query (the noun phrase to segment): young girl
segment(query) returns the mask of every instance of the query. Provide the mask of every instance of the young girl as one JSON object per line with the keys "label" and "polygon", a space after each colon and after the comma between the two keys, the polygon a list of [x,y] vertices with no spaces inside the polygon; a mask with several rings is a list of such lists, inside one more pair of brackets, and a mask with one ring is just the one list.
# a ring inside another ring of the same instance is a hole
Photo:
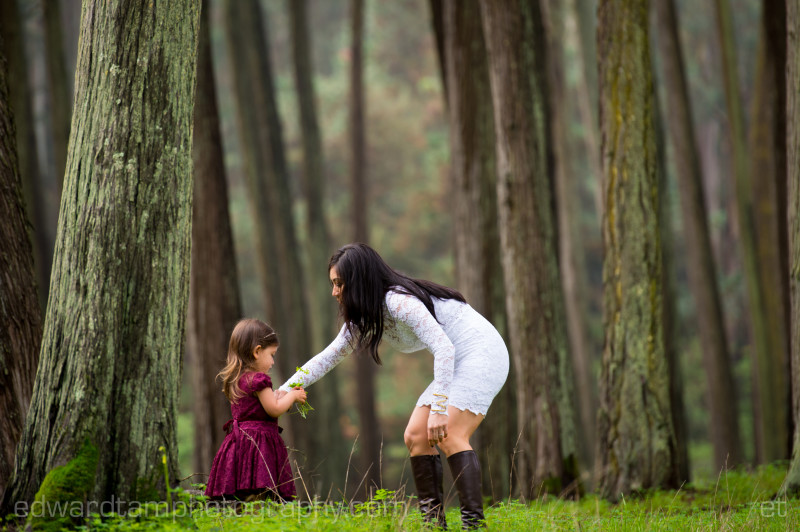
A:
{"label": "young girl", "polygon": [[216,455],[211,469],[205,494],[213,498],[236,498],[242,500],[269,498],[279,501],[292,500],[297,496],[285,444],[280,436],[277,418],[284,413],[296,402],[306,403],[306,392],[301,388],[293,389],[279,399],[274,394],[270,377],[266,374],[272,367],[279,344],[276,332],[264,322],[254,319],[243,319],[235,326],[230,339],[226,366],[219,374],[223,382],[223,391],[231,404],[232,419],[223,427],[228,433]]}

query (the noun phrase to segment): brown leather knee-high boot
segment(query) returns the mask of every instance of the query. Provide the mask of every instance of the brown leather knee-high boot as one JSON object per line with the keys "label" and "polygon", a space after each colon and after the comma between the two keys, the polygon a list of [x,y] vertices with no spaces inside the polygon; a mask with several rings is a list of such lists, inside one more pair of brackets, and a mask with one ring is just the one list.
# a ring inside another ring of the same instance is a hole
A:
{"label": "brown leather knee-high boot", "polygon": [[474,450],[467,450],[449,456],[448,461],[457,491],[460,503],[463,527],[469,529],[485,527],[485,522],[481,489],[481,470],[477,455]]}
{"label": "brown leather knee-high boot", "polygon": [[447,529],[443,498],[443,472],[441,458],[438,454],[434,455],[411,456],[410,462],[418,497],[420,510],[423,516],[423,522],[446,529]]}

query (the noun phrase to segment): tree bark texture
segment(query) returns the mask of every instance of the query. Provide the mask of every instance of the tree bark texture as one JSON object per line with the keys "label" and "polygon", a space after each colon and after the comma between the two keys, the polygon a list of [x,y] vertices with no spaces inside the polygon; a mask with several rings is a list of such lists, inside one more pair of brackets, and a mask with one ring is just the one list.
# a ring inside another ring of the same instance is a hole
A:
{"label": "tree bark texture", "polygon": [[[173,482],[177,477],[176,419],[184,328],[189,285],[192,185],[192,116],[199,3],[189,0],[156,3],[139,1],[106,2],[87,0],[83,6],[74,114],[49,301],[40,360],[30,410],[16,460],[15,474],[4,501],[31,501],[46,475],[59,466],[69,465],[90,447],[87,484],[70,487],[90,500],[142,501],[165,496],[165,466]],[[60,497],[57,487],[39,492],[39,498],[51,501]],[[163,466],[161,447],[165,448],[166,460]]]}
{"label": "tree bark texture", "polygon": [[0,501],[13,471],[15,451],[22,432],[32,393],[38,360],[42,329],[42,316],[36,293],[36,283],[32,248],[28,232],[29,223],[26,214],[17,159],[14,118],[8,100],[7,63],[2,50],[2,35],[0,35],[0,217],[4,221],[0,226],[0,239],[4,251],[0,255],[0,410],[3,414],[0,418]]}
{"label": "tree bark texture", "polygon": [[789,248],[789,276],[791,324],[790,335],[792,404],[794,428],[792,457],[788,473],[781,490],[790,495],[800,494],[800,3],[793,1],[786,3],[787,11],[787,46],[786,91],[787,104],[786,119],[788,199],[787,204]]}
{"label": "tree bark texture", "polygon": [[[312,353],[309,329],[313,330],[304,293],[304,283],[294,223],[288,173],[271,69],[267,26],[257,2],[225,1],[227,29],[234,72],[240,140],[245,156],[245,172],[251,212],[256,223],[256,244],[260,261],[260,273],[265,290],[265,305],[268,320],[275,328],[282,342],[281,353],[275,360],[282,376],[289,376]],[[312,470],[325,456],[313,424],[292,415],[289,419],[291,434],[285,435],[290,447],[304,448],[305,464]]]}
{"label": "tree bark texture", "polygon": [[202,7],[197,58],[197,85],[195,98],[193,143],[194,189],[192,235],[192,259],[187,336],[187,358],[192,386],[194,421],[194,473],[207,473],[225,434],[222,427],[231,415],[230,407],[215,376],[225,365],[230,334],[242,314],[239,292],[234,246],[228,207],[228,199],[210,45],[208,14],[209,1],[205,0]]}
{"label": "tree bark texture", "polygon": [[[560,1],[549,0],[542,3],[545,13],[549,72],[548,76],[550,100],[552,104],[551,130],[553,139],[554,166],[557,206],[559,263],[564,294],[571,362],[574,369],[577,409],[579,416],[578,437],[581,462],[584,467],[591,470],[594,449],[591,440],[595,433],[596,405],[597,393],[592,368],[592,356],[585,316],[586,285],[582,282],[583,272],[578,268],[585,263],[580,255],[583,251],[580,223],[581,211],[577,176],[571,164],[574,152],[568,133],[572,112],[572,97],[568,92],[564,69],[566,32],[565,27],[566,6]],[[591,151],[589,156],[599,160],[595,152]]]}
{"label": "tree bark texture", "polygon": [[47,75],[49,86],[50,105],[52,112],[52,126],[53,148],[59,197],[62,187],[68,147],[71,113],[71,96],[68,84],[62,27],[60,1],[42,1],[42,6],[45,28],[45,47],[47,58]]}
{"label": "tree bark texture", "polygon": [[662,263],[660,238],[656,143],[653,122],[654,96],[649,52],[647,3],[633,0],[602,0],[598,9],[598,55],[605,208],[603,216],[603,234],[605,253],[603,272],[605,334],[598,420],[597,482],[600,493],[610,500],[639,489],[677,487],[676,446],[669,393],[668,362],[665,355],[662,319]]}
{"label": "tree bark texture", "polygon": [[[363,78],[364,0],[351,0],[350,9],[351,37],[350,93],[349,97],[350,113],[350,127],[352,214],[354,241],[368,243],[369,238],[368,223],[368,194],[365,127],[365,102]],[[364,485],[368,491],[380,486],[380,470],[381,435],[375,408],[375,368],[373,360],[364,352],[356,352],[357,401],[361,446],[361,473]]]}
{"label": "tree bark texture", "polygon": [[[495,142],[492,103],[487,61],[478,1],[444,0],[442,7],[444,51],[443,70],[448,76],[445,86],[448,90],[451,164],[450,168],[455,234],[456,285],[472,307],[496,325],[505,324],[504,293],[497,218]],[[484,493],[496,500],[508,496],[509,449],[513,448],[515,440],[509,442],[504,429],[511,404],[502,392],[493,402],[492,415],[487,416],[476,434],[481,462]]]}
{"label": "tree bark texture", "polygon": [[748,148],[752,189],[754,230],[760,288],[763,295],[763,311],[769,345],[764,368],[768,373],[763,381],[768,387],[760,389],[762,396],[769,395],[765,402],[772,408],[764,418],[764,434],[763,461],[770,462],[789,458],[791,450],[791,394],[789,381],[788,314],[788,263],[786,246],[787,228],[785,199],[787,190],[785,120],[786,105],[785,84],[786,38],[786,0],[764,0],[758,49],[754,92],[751,108]]}
{"label": "tree bark texture", "polygon": [[47,304],[47,297],[53,253],[53,237],[48,230],[47,219],[45,215],[46,205],[38,161],[30,90],[28,81],[27,64],[23,39],[23,25],[16,1],[1,1],[0,6],[0,32],[3,36],[4,54],[8,63],[8,101],[15,115],[17,154],[17,159],[25,204],[32,227],[29,225],[32,235],[39,301],[43,314]]}
{"label": "tree bark texture", "polygon": [[738,79],[736,53],[729,0],[715,0],[715,9],[719,35],[724,79],[724,90],[728,114],[730,140],[733,159],[733,171],[735,179],[736,204],[744,274],[746,281],[753,343],[751,347],[753,384],[753,416],[755,439],[756,461],[760,463],[766,460],[774,439],[771,435],[777,430],[784,430],[782,421],[780,428],[776,414],[782,410],[781,405],[775,404],[775,396],[769,392],[772,385],[770,377],[771,354],[776,346],[772,344],[765,306],[766,302],[763,286],[760,277],[755,228],[752,178],[749,172],[743,113]]}
{"label": "tree bark texture", "polygon": [[682,52],[680,44],[674,0],[655,0],[658,25],[658,38],[667,106],[669,132],[674,151],[687,255],[687,268],[691,292],[694,297],[700,343],[708,389],[708,400],[710,415],[710,434],[714,452],[716,470],[741,464],[744,459],[739,431],[737,401],[727,341],[710,236],[707,220],[699,154],[697,148]]}
{"label": "tree bark texture", "polygon": [[560,493],[574,489],[577,478],[577,447],[572,399],[572,376],[569,358],[564,304],[557,258],[557,237],[550,144],[547,132],[548,116],[545,47],[540,3],[481,1],[481,9],[492,91],[496,140],[498,212],[511,354],[516,369],[519,443],[516,468],[520,498],[531,499],[543,493]]}
{"label": "tree bark texture", "polygon": [[[295,82],[300,113],[303,150],[303,191],[306,203],[308,243],[306,247],[308,251],[310,286],[309,295],[315,311],[313,342],[313,352],[321,351],[335,332],[336,314],[326,269],[332,251],[324,207],[325,177],[325,166],[321,135],[317,117],[313,79],[314,71],[311,50],[311,36],[308,30],[307,0],[287,0],[290,19]],[[347,459],[347,452],[339,422],[341,410],[339,396],[338,373],[333,371],[314,385],[316,422],[321,424],[318,432],[325,447],[326,459],[320,464],[319,471],[322,483],[316,490],[320,493],[327,493],[331,483],[340,479]]]}

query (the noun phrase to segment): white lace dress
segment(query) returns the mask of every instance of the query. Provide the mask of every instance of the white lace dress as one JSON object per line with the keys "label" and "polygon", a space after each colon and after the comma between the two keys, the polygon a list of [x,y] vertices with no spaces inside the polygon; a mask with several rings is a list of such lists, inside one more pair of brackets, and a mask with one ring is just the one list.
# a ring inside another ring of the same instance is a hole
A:
{"label": "white lace dress", "polygon": [[[417,400],[417,406],[432,405],[452,406],[475,413],[485,415],[493,399],[505,382],[509,368],[509,355],[502,337],[486,319],[467,304],[454,300],[440,300],[432,297],[436,314],[435,319],[420,300],[415,297],[390,290],[386,295],[384,304],[385,322],[383,339],[399,351],[407,353],[427,349],[434,355],[434,380]],[[345,326],[327,348],[307,362],[303,367],[279,388],[288,391],[290,383],[302,382],[306,386],[313,384],[351,353],[354,348]]]}

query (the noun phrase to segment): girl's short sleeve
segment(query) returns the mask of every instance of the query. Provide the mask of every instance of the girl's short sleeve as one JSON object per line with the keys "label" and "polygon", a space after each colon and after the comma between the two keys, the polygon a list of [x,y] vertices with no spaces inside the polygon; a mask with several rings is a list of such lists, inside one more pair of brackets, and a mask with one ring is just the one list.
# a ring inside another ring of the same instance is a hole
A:
{"label": "girl's short sleeve", "polygon": [[249,395],[249,394],[260,391],[268,387],[272,389],[272,383],[270,377],[266,374],[259,372],[246,374],[242,379],[240,386],[245,393]]}

